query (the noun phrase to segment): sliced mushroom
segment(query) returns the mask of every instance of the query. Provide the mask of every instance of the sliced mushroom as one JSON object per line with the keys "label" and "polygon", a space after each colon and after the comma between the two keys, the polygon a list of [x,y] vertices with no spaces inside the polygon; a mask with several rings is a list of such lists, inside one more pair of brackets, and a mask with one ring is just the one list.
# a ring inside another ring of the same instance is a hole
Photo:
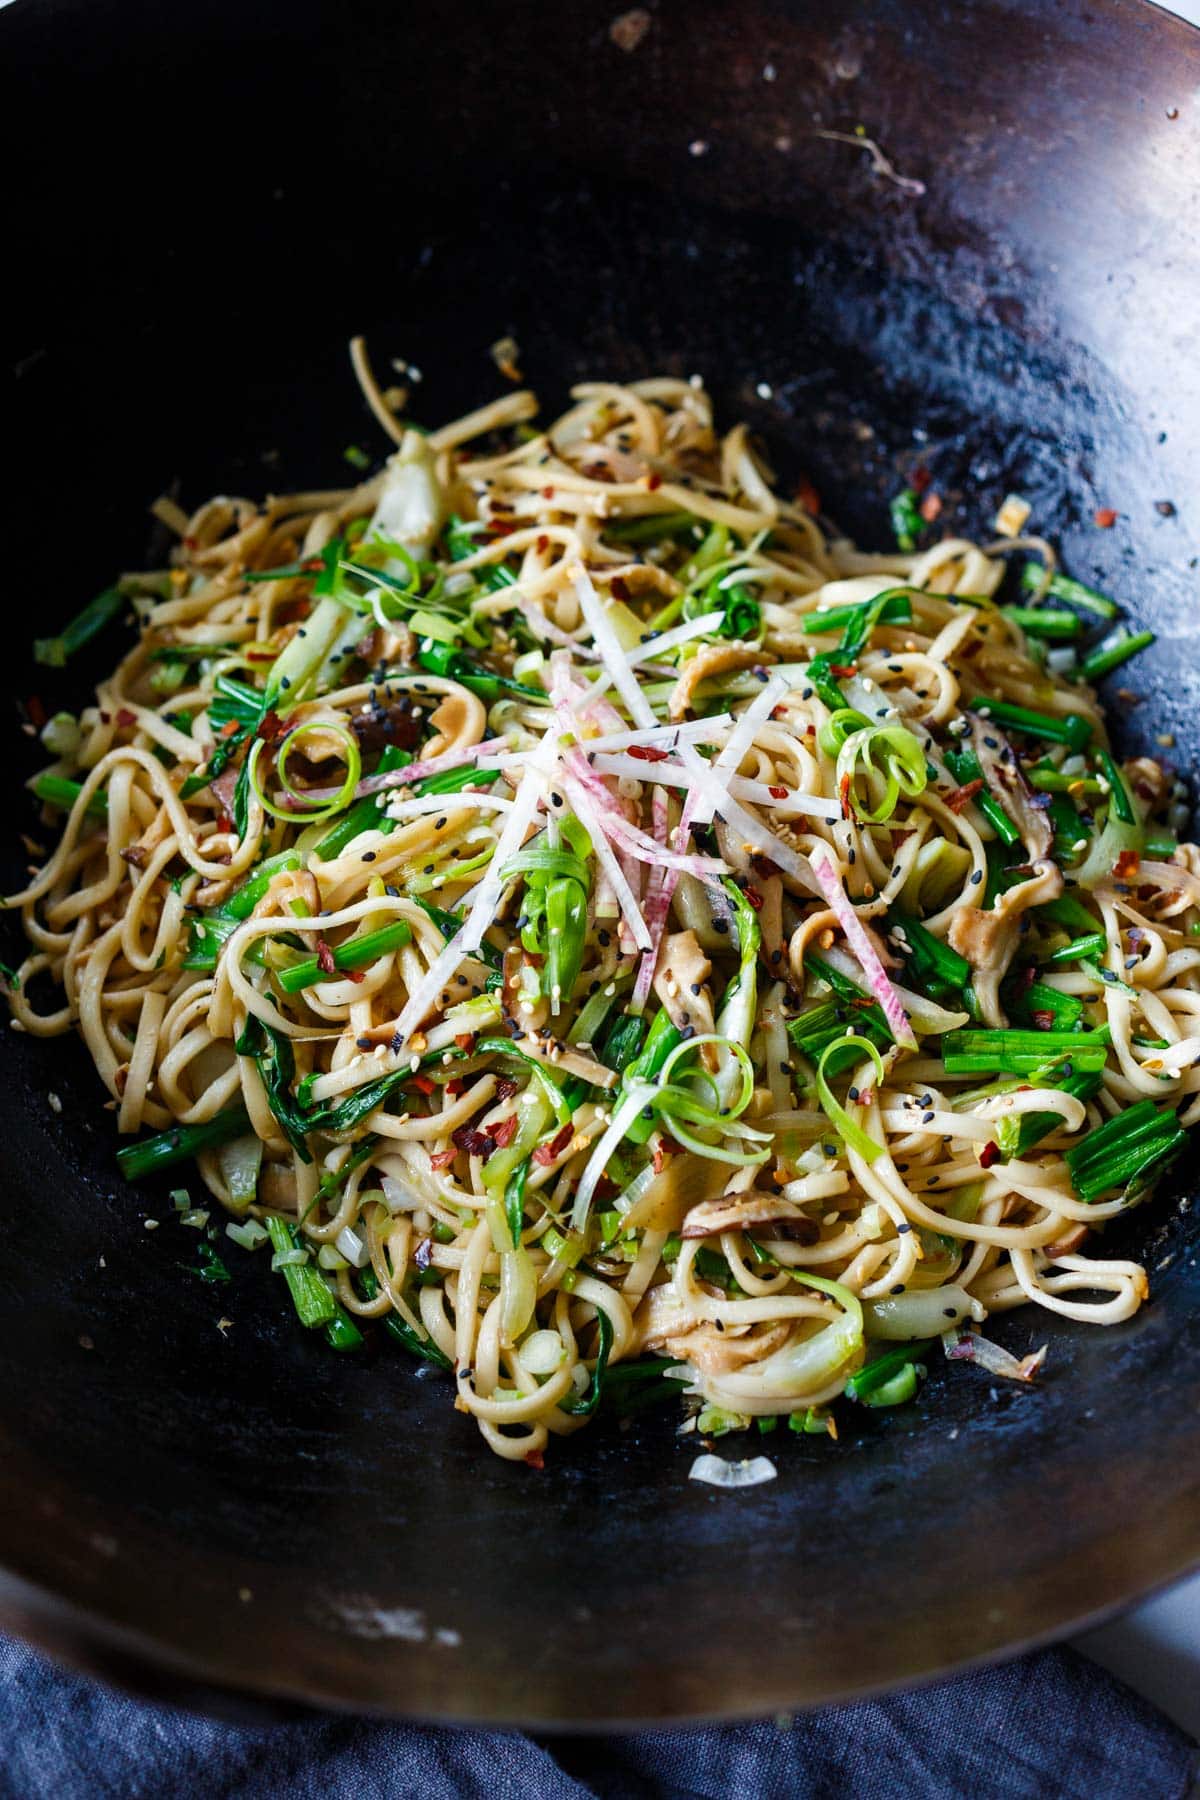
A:
{"label": "sliced mushroom", "polygon": [[1044,805],[1040,805],[1028,786],[1012,748],[1005,737],[987,719],[972,719],[972,733],[975,750],[987,785],[997,794],[1019,831],[1031,862],[1048,857],[1053,840],[1053,831]]}
{"label": "sliced mushroom", "polygon": [[993,907],[985,910],[971,905],[960,907],[953,916],[948,933],[950,945],[971,963],[974,974],[973,987],[984,1021],[990,1026],[1003,1028],[1008,1022],[999,1000],[999,986],[1007,972],[1021,936],[1023,915],[1031,908],[1057,898],[1064,886],[1061,871],[1051,862],[1035,862],[1031,878],[999,895]]}
{"label": "sliced mushroom", "polygon": [[698,1036],[713,1032],[712,1002],[706,985],[712,972],[712,965],[693,931],[671,933],[665,936],[654,984],[656,994],[677,1030],[683,1031],[691,1028]]}
{"label": "sliced mushroom", "polygon": [[689,711],[695,690],[704,680],[731,670],[752,668],[774,660],[759,647],[736,642],[706,646],[687,662],[684,672],[673,689],[668,704],[669,719],[673,722],[681,721]]}
{"label": "sliced mushroom", "polygon": [[700,1238],[718,1235],[727,1230],[742,1230],[758,1225],[786,1222],[790,1239],[801,1244],[815,1243],[819,1237],[819,1225],[807,1216],[800,1205],[781,1196],[752,1190],[748,1192],[727,1194],[716,1200],[703,1201],[691,1208],[683,1222],[680,1234],[685,1238]]}

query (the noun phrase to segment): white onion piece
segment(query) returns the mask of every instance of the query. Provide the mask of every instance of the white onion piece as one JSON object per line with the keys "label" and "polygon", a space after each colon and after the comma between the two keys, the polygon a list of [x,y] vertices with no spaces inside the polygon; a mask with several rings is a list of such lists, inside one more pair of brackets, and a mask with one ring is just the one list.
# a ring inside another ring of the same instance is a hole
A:
{"label": "white onion piece", "polygon": [[356,1268],[361,1269],[365,1267],[370,1259],[368,1247],[362,1237],[350,1226],[346,1226],[338,1233],[335,1243],[339,1253]]}
{"label": "white onion piece", "polygon": [[394,1215],[417,1210],[423,1203],[422,1198],[409,1189],[398,1178],[385,1173],[380,1176],[380,1186],[389,1212]]}
{"label": "white onion piece", "polygon": [[924,1290],[915,1290],[864,1304],[864,1317],[867,1334],[873,1338],[898,1341],[937,1337],[966,1318],[980,1320],[987,1315],[982,1305],[958,1285],[948,1284]]}
{"label": "white onion piece", "polygon": [[726,1489],[756,1486],[775,1479],[778,1472],[773,1462],[764,1455],[734,1463],[728,1462],[712,1454],[702,1454],[695,1459],[689,1472],[689,1479]]}
{"label": "white onion piece", "polygon": [[976,1332],[955,1333],[948,1332],[942,1337],[947,1359],[973,1361],[988,1372],[999,1377],[1030,1383],[1041,1368],[1047,1356],[1048,1345],[1043,1344],[1039,1350],[1019,1359],[1006,1349]]}

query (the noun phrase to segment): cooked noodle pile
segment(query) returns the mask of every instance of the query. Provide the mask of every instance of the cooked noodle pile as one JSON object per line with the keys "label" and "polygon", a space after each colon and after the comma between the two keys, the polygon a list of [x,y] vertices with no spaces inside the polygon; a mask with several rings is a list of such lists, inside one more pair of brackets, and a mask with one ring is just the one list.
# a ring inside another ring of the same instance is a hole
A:
{"label": "cooked noodle pile", "polygon": [[[531,1459],[597,1409],[682,1392],[705,1433],[787,1415],[797,1429],[836,1430],[833,1401],[905,1401],[936,1341],[1001,1373],[1031,1374],[972,1327],[1022,1302],[1102,1325],[1130,1317],[1148,1293],[1142,1267],[1103,1255],[1102,1225],[1143,1198],[1200,1111],[1200,851],[1173,841],[1180,790],[1154,761],[1114,762],[1094,690],[1078,676],[1079,610],[1058,604],[1047,545],[946,538],[919,552],[864,556],[775,490],[742,425],[718,437],[704,390],[674,378],[578,387],[571,411],[540,432],[526,391],[427,435],[399,424],[356,350],[370,400],[399,447],[381,472],[352,490],[210,501],[189,518],[160,506],[180,537],[168,570],[126,580],[107,610],[136,608],[139,638],[77,721],[59,714],[45,734],[58,759],[34,785],[62,833],[19,905],[31,950],[9,993],[18,1025],[39,1036],[81,1031],[115,1111],[130,1179],[189,1163],[232,1218],[227,1233],[284,1276],[302,1322],[349,1350],[372,1319],[448,1372],[446,1389],[502,1457]],[[1023,608],[996,602],[1012,548],[1037,551]],[[208,1272],[220,1272],[225,1233],[208,1225]],[[45,975],[62,1003],[36,1010]]]}

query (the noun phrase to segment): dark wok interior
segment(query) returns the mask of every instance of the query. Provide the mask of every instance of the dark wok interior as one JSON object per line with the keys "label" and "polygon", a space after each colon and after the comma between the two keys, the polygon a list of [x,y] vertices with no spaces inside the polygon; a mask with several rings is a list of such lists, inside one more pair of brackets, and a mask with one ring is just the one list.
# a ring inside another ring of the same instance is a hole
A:
{"label": "dark wok interior", "polygon": [[[487,345],[510,330],[548,406],[579,376],[703,371],[726,418],[750,416],[787,474],[808,474],[829,511],[864,542],[886,542],[886,499],[916,460],[929,464],[953,525],[982,534],[1007,490],[1024,492],[1073,571],[1117,593],[1161,638],[1135,671],[1141,706],[1116,705],[1123,749],[1172,732],[1188,773],[1200,748],[1192,625],[1200,525],[1200,374],[1194,353],[1200,256],[1194,200],[1200,36],[1136,0],[917,4],[660,2],[636,51],[613,45],[610,5],[153,4],[23,0],[0,16],[9,199],[9,441],[19,450],[7,539],[12,695],[75,703],[114,650],[58,679],[33,671],[23,646],[112,577],[152,556],[145,506],[174,482],[181,498],[343,482],[348,443],[384,453],[344,356],[351,330],[423,367],[418,412],[434,423],[494,391]],[[141,1688],[235,1711],[265,1696],[434,1717],[563,1722],[772,1712],[919,1676],[1056,1632],[1177,1574],[1200,1558],[1200,1272],[1194,1160],[1110,1241],[1139,1249],[1152,1270],[1154,1302],[1127,1326],[1093,1332],[1026,1310],[996,1332],[1021,1350],[1050,1339],[1048,1374],[1036,1391],[995,1390],[979,1370],[936,1368],[915,1405],[845,1423],[840,1443],[776,1433],[777,1482],[733,1496],[691,1484],[676,1413],[598,1427],[556,1448],[543,1474],[493,1461],[442,1385],[387,1351],[350,1363],[304,1337],[264,1262],[233,1254],[234,1285],[215,1292],[190,1274],[165,1190],[125,1188],[92,1068],[76,1043],[8,1034],[0,1123],[4,1245],[0,1272],[0,1620],[80,1665]],[[862,125],[926,192],[918,198],[878,174],[865,151],[811,135]],[[34,819],[12,776],[5,891],[22,873],[16,830]],[[22,776],[37,762],[9,707],[6,746]],[[1091,523],[1096,506],[1120,509],[1114,530]]]}

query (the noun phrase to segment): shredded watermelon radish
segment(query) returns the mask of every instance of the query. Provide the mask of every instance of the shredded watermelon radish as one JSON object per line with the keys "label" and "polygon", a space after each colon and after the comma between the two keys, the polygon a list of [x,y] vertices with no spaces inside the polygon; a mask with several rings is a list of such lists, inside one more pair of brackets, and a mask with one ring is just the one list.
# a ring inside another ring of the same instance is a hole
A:
{"label": "shredded watermelon radish", "polygon": [[861,965],[871,992],[880,1004],[896,1042],[906,1048],[917,1049],[917,1041],[907,1014],[873,946],[845,892],[832,855],[827,846],[821,844],[812,852],[809,861],[822,893],[836,916],[851,949]]}

